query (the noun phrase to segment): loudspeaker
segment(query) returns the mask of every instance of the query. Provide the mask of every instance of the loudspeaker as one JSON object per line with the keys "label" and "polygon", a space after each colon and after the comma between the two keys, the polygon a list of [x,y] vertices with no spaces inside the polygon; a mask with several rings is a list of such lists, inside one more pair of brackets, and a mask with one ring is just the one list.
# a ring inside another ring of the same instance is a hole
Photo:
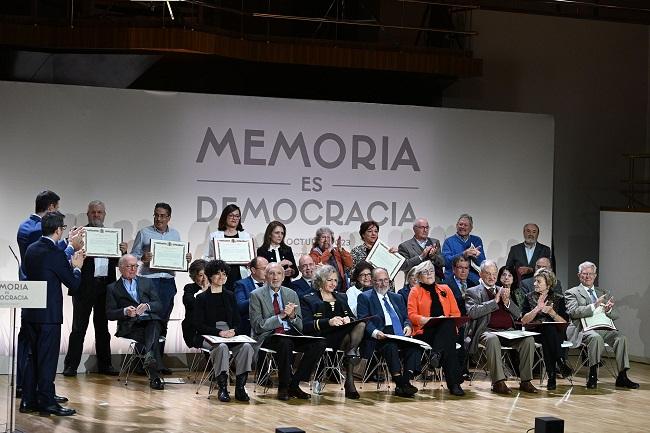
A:
{"label": "loudspeaker", "polygon": [[564,420],[554,417],[535,417],[535,433],[564,433]]}
{"label": "loudspeaker", "polygon": [[293,427],[278,427],[275,429],[275,433],[305,433],[305,431],[299,428]]}

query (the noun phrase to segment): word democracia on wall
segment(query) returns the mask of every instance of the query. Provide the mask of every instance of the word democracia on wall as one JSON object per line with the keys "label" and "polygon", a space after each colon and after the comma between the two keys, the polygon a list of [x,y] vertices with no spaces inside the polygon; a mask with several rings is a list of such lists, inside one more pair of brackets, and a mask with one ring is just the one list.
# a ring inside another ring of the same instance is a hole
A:
{"label": "word democracia on wall", "polygon": [[[230,127],[219,141],[209,126],[208,126],[195,163],[203,163],[211,148],[218,158],[228,149],[233,163],[237,165],[258,166],[274,166],[281,156],[289,160],[299,155],[304,167],[312,167],[312,161],[324,169],[332,169],[345,165],[353,170],[358,169],[374,170],[378,169],[395,171],[402,166],[419,173],[420,169],[408,137],[404,137],[393,158],[389,149],[393,145],[387,136],[382,136],[379,146],[372,137],[354,134],[348,144],[341,136],[330,132],[319,135],[309,146],[310,152],[304,137],[303,132],[299,132],[290,144],[283,132],[279,131],[273,142],[269,144],[265,139],[265,130],[245,129],[242,137],[237,141]],[[259,157],[267,148],[271,149],[268,159]]]}
{"label": "word democracia on wall", "polygon": [[[353,223],[360,223],[367,220],[374,220],[380,225],[400,226],[414,222],[416,218],[414,210],[410,202],[394,202],[375,201],[363,206],[356,201],[346,206],[338,200],[323,200],[310,199],[298,203],[288,198],[280,199],[274,202],[268,202],[264,199],[254,200],[250,198],[237,202],[241,209],[242,221],[249,221],[256,218],[261,218],[268,224],[273,219],[289,225],[297,218],[309,225],[333,225],[347,226]],[[197,222],[209,222],[219,215],[219,207],[216,200],[207,196],[197,196]],[[235,203],[237,199],[230,197],[222,197],[222,208],[231,203]]]}

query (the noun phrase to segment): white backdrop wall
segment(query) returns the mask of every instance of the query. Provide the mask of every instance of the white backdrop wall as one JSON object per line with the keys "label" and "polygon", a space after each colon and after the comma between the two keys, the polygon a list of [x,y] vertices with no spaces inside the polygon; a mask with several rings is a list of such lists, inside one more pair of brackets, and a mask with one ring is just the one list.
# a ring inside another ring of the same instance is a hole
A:
{"label": "white backdrop wall", "polygon": [[[106,226],[123,227],[125,239],[131,245],[137,230],[152,223],[153,203],[164,200],[174,208],[170,225],[179,230],[196,258],[205,254],[207,234],[215,229],[224,203],[235,202],[243,209],[243,227],[254,234],[258,243],[268,222],[276,218],[288,223],[287,238],[296,255],[307,252],[316,228],[326,224],[344,239],[349,249],[359,242],[358,223],[371,217],[381,223],[380,237],[394,246],[411,237],[414,217],[428,217],[432,236],[442,240],[453,232],[458,215],[466,211],[475,217],[474,233],[483,238],[488,256],[503,264],[510,246],[521,241],[522,224],[533,220],[541,226],[541,241],[549,245],[551,232],[554,124],[551,116],[543,115],[315,101],[138,91],[0,82],[0,141],[2,148],[0,193],[6,206],[0,214],[0,278],[14,279],[18,268],[6,245],[16,246],[16,226],[33,211],[34,196],[43,189],[55,190],[62,198],[61,204],[68,226],[86,224],[86,203],[97,198],[107,203]],[[167,352],[184,351],[179,320],[171,327]],[[71,318],[71,303],[67,302],[61,352],[66,350]],[[181,320],[184,313],[179,293],[172,317]],[[84,351],[93,352],[93,339],[89,329]],[[176,279],[180,291],[189,278],[182,273]],[[122,347],[113,339],[115,353]],[[7,350],[4,336],[0,352]],[[2,324],[9,322],[2,311]]]}
{"label": "white backdrop wall", "polygon": [[609,291],[616,301],[621,317],[615,322],[617,327],[627,338],[630,357],[650,363],[650,282],[647,277],[648,265],[650,261],[650,233],[647,229],[650,225],[650,213],[630,212],[600,211],[600,263],[596,263],[598,267],[598,286]]}

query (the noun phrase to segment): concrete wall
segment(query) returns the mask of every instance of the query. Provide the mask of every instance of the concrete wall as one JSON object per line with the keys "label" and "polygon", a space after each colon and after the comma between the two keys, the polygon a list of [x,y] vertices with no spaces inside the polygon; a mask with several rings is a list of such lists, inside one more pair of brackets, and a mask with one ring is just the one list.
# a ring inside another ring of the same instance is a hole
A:
{"label": "concrete wall", "polygon": [[[604,206],[621,206],[626,202],[619,191],[626,167],[622,154],[629,152],[645,152],[648,148],[648,132],[650,121],[648,110],[649,91],[648,84],[649,30],[646,26],[486,11],[477,11],[474,15],[474,27],[480,34],[474,41],[475,56],[484,59],[484,76],[479,78],[463,80],[449,87],[443,96],[443,106],[554,114],[556,122],[554,175],[554,193],[553,234],[558,273],[564,285],[570,287],[577,282],[576,265],[583,260],[598,261],[599,233],[599,207]],[[530,155],[530,164],[535,164],[535,155]],[[530,190],[532,201],[536,192]]]}

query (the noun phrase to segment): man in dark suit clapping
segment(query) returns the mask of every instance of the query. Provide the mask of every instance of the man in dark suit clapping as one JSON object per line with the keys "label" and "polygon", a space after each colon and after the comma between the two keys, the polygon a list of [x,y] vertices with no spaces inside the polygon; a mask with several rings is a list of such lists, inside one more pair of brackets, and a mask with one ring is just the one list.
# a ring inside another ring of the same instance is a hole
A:
{"label": "man in dark suit clapping", "polygon": [[130,254],[126,254],[119,259],[118,266],[122,277],[107,287],[106,304],[106,315],[108,319],[118,321],[116,336],[132,339],[143,345],[145,355],[144,366],[148,370],[150,379],[150,388],[160,390],[164,389],[164,384],[159,375],[158,368],[161,354],[159,342],[163,307],[158,294],[149,279],[137,276],[138,263],[136,257]]}
{"label": "man in dark suit clapping", "polygon": [[56,401],[54,381],[57,367],[63,317],[63,299],[61,282],[69,288],[69,295],[75,295],[79,289],[84,256],[81,251],[76,251],[69,263],[64,251],[57,246],[65,231],[64,216],[58,212],[51,212],[44,215],[41,222],[42,237],[27,248],[22,266],[26,280],[47,282],[47,308],[23,308],[22,313],[22,326],[26,334],[29,351],[23,381],[23,391],[20,412],[25,413],[37,411],[44,415],[54,414],[60,416],[67,416],[75,414],[74,410],[60,406]]}

